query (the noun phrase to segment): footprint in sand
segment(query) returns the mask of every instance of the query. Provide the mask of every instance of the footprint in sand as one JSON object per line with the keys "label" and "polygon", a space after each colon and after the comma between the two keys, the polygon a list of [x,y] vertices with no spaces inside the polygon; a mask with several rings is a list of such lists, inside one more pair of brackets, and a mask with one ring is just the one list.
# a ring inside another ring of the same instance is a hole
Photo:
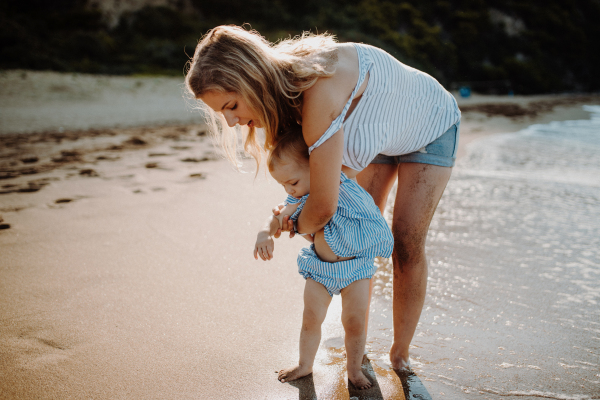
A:
{"label": "footprint in sand", "polygon": [[122,143],[126,145],[142,146],[147,144],[147,142],[137,137],[131,137],[130,139]]}
{"label": "footprint in sand", "polygon": [[17,172],[22,175],[31,175],[41,173],[49,170],[53,168],[52,167],[46,166],[38,166],[36,167],[28,167],[20,169]]}
{"label": "footprint in sand", "polygon": [[29,181],[28,186],[21,187],[16,190],[18,192],[24,193],[28,193],[37,192],[42,188],[48,183],[34,183],[30,182]]}
{"label": "footprint in sand", "polygon": [[84,169],[79,171],[79,175],[81,176],[94,177],[98,177],[99,175],[95,170],[91,169]]}
{"label": "footprint in sand", "polygon": [[18,173],[13,171],[10,171],[6,172],[0,172],[0,179],[9,179],[17,177],[21,174]]}
{"label": "footprint in sand", "polygon": [[4,221],[3,217],[0,214],[0,230],[9,229],[11,225],[3,223]]}
{"label": "footprint in sand", "polygon": [[149,153],[148,156],[151,157],[161,157],[170,156],[174,154],[164,153]]}
{"label": "footprint in sand", "polygon": [[0,189],[0,194],[5,194],[12,193],[17,191],[18,185],[14,184],[4,184],[6,185],[2,185]]}
{"label": "footprint in sand", "polygon": [[117,156],[113,157],[102,155],[97,157],[96,156],[96,160],[101,161],[105,160],[106,161],[115,161],[120,159],[121,158]]}
{"label": "footprint in sand", "polygon": [[209,159],[208,157],[196,158],[189,157],[187,158],[181,159],[182,162],[193,162],[195,163],[209,161]]}
{"label": "footprint in sand", "polygon": [[79,161],[81,160],[81,153],[77,151],[61,151],[61,156],[56,158],[52,158],[52,161],[56,163],[65,163]]}
{"label": "footprint in sand", "polygon": [[39,161],[39,158],[34,156],[30,156],[32,157],[25,157],[20,159],[21,162],[26,164],[35,163]]}
{"label": "footprint in sand", "polygon": [[65,334],[49,331],[36,331],[32,329],[23,330],[22,332],[6,337],[6,341],[9,343],[10,347],[20,357],[15,357],[20,368],[32,370],[51,365],[53,366],[63,362],[71,356],[70,351],[73,346],[78,342],[77,337],[69,333]]}
{"label": "footprint in sand", "polygon": [[58,178],[45,178],[41,179],[30,181],[26,184],[20,186],[16,184],[4,184],[0,190],[0,194],[5,194],[17,192],[24,193],[30,193],[39,191],[40,189],[49,184],[51,180],[55,180]]}

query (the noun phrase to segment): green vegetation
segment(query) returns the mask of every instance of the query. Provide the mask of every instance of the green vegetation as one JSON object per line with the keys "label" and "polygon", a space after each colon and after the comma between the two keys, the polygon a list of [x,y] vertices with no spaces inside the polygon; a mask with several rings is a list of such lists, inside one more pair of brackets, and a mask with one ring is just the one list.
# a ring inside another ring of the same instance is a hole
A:
{"label": "green vegetation", "polygon": [[600,0],[418,0],[307,0],[300,2],[277,0],[241,0],[215,1],[191,0],[192,8],[147,7],[136,12],[123,14],[115,27],[109,29],[100,12],[86,7],[86,0],[4,0],[0,5],[0,69],[18,68],[117,74],[182,74],[183,67],[201,35],[218,24],[248,24],[272,41],[306,31],[335,33],[341,41],[361,41],[383,48],[405,63],[428,72],[449,88],[467,81],[475,90],[505,92],[511,91],[524,94],[572,91],[585,92],[600,90],[600,6]]}

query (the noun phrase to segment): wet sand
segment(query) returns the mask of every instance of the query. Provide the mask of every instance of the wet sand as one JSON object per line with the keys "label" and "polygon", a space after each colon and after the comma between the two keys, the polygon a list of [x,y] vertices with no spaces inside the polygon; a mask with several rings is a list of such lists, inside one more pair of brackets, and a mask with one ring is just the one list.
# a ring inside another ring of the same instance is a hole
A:
{"label": "wet sand", "polygon": [[[281,188],[263,175],[239,174],[217,155],[198,116],[186,110],[172,119],[157,114],[159,108],[137,108],[135,122],[122,121],[133,97],[122,94],[128,84],[135,89],[135,78],[106,78],[102,98],[94,97],[94,90],[64,83],[73,77],[51,74],[45,77],[28,71],[27,78],[43,80],[40,96],[5,86],[0,94],[0,228],[0,392],[0,398],[128,398],[279,399],[308,398],[331,399],[368,398],[403,399],[401,379],[385,365],[385,355],[372,340],[368,346],[370,361],[364,367],[378,383],[367,393],[348,392],[346,386],[339,298],[333,302],[323,329],[323,342],[313,376],[291,384],[279,384],[274,371],[296,363],[304,281],[296,272],[295,258],[303,240],[277,240],[275,258],[269,262],[255,261],[251,255],[256,232],[273,205],[285,198]],[[464,109],[459,156],[475,140],[486,135],[515,131],[533,123],[586,117],[580,104],[600,104],[600,98],[559,97],[569,103],[554,105],[557,97],[503,98],[476,96],[459,102]],[[370,330],[391,333],[391,313],[377,308],[391,291],[383,280],[375,294],[372,312],[390,317],[378,317]],[[143,92],[146,104],[163,104],[162,84],[172,87],[172,81],[146,78],[141,87],[157,84],[156,91]],[[549,106],[534,113],[506,116],[504,111],[542,101]],[[49,118],[59,107],[67,118]],[[499,105],[491,115],[486,103]],[[246,161],[246,170],[252,171],[252,162]],[[92,82],[97,77],[78,77]],[[55,106],[43,108],[51,100]],[[100,109],[103,119],[94,114]]]}

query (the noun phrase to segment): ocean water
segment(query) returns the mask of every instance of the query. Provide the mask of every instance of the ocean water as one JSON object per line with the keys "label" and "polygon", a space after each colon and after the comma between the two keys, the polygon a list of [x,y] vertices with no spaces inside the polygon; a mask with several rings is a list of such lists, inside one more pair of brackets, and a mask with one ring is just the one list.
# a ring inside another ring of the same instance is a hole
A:
{"label": "ocean water", "polygon": [[[508,398],[531,399],[600,399],[600,106],[585,106],[591,114],[591,120],[557,122],[545,125],[534,125],[516,133],[492,136],[470,144],[467,156],[459,160],[432,223],[428,238],[427,251],[429,266],[428,293],[419,326],[411,349],[413,367],[434,399],[499,399]],[[392,340],[391,263],[383,259],[376,277],[368,343],[370,357],[377,372],[390,367],[387,353]]]}

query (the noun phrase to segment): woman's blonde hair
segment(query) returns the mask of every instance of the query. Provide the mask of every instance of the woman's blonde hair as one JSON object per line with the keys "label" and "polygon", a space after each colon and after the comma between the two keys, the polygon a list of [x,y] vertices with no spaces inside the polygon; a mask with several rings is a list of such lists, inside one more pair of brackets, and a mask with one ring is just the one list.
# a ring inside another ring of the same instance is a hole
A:
{"label": "woman's blonde hair", "polygon": [[[197,99],[209,92],[225,93],[232,92],[241,96],[258,120],[259,124],[264,130],[264,143],[260,144],[255,127],[243,127],[244,141],[242,148],[256,160],[258,168],[263,153],[271,148],[276,140],[279,128],[284,124],[301,122],[301,113],[302,93],[314,85],[318,78],[331,76],[336,71],[332,67],[337,59],[336,42],[333,35],[325,34],[316,35],[306,32],[299,36],[281,41],[275,44],[269,42],[256,31],[249,31],[237,26],[220,26],[211,30],[201,39],[189,64],[189,69],[186,75],[186,85],[191,94]],[[239,166],[238,141],[238,129],[228,127],[226,120],[200,101],[199,105],[205,112],[211,133],[218,138],[227,158],[235,164]]]}

